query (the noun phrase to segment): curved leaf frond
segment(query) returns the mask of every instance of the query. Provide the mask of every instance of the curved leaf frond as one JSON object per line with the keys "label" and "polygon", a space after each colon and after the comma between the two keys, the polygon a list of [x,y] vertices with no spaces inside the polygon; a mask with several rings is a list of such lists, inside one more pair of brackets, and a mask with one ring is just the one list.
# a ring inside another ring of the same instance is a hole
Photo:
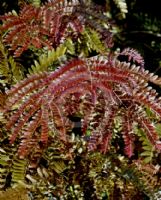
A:
{"label": "curved leaf frond", "polygon": [[[144,71],[144,69],[125,62],[119,62],[114,57],[113,61],[97,56],[92,58],[71,60],[71,61],[52,72],[45,72],[31,76],[19,83],[9,91],[4,112],[6,113],[11,110],[16,105],[18,109],[11,115],[6,127],[11,130],[12,134],[10,138],[12,144],[19,135],[22,135],[23,141],[20,148],[26,148],[27,141],[32,145],[32,141],[39,140],[45,145],[48,141],[48,134],[53,131],[51,127],[57,132],[56,136],[66,143],[70,137],[66,127],[65,122],[69,120],[71,115],[76,115],[81,114],[81,118],[87,123],[84,126],[84,131],[91,130],[91,134],[89,140],[89,150],[99,149],[103,152],[110,148],[107,146],[112,138],[112,130],[114,127],[112,122],[116,115],[123,119],[122,126],[122,133],[125,144],[125,154],[131,157],[133,154],[133,143],[135,135],[133,133],[134,124],[137,124],[145,130],[147,137],[152,145],[159,151],[161,150],[159,137],[151,121],[144,110],[148,107],[155,114],[156,120],[161,116],[160,100],[157,93],[148,86],[148,81],[152,81],[156,83],[160,83],[160,79]],[[147,73],[142,81],[138,78],[144,73]],[[37,131],[41,134],[35,138],[35,131]],[[92,102],[88,104],[91,112],[87,108],[87,102]],[[21,154],[26,154],[24,152],[29,150],[24,150]],[[26,126],[27,133],[24,132]],[[29,125],[33,124],[33,128]]]}

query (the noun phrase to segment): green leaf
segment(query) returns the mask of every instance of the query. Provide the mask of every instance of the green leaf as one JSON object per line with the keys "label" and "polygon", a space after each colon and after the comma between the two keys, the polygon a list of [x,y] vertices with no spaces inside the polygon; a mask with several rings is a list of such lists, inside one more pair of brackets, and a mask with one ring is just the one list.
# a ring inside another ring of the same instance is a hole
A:
{"label": "green leaf", "polygon": [[145,151],[139,155],[144,156],[151,156],[152,158],[153,152],[147,151]]}
{"label": "green leaf", "polygon": [[31,69],[29,69],[29,73],[32,74],[34,74],[42,72],[47,71],[49,70],[51,65],[56,61],[60,60],[63,55],[65,55],[67,48],[63,43],[61,46],[60,44],[60,46],[56,48],[56,50],[54,49],[47,51],[48,52],[43,54],[39,57],[38,61],[36,60],[34,61],[34,65],[31,66]]}
{"label": "green leaf", "polygon": [[151,159],[151,157],[147,157],[143,160],[146,164],[147,163],[151,162],[152,157]]}
{"label": "green leaf", "polygon": [[159,123],[155,125],[156,132],[157,132],[160,137],[161,137],[161,124]]}

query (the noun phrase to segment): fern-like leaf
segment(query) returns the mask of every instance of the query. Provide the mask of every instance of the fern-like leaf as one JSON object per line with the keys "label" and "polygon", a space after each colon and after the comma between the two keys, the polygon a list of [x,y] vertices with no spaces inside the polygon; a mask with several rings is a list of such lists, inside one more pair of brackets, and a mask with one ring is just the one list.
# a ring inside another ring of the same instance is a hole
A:
{"label": "fern-like leaf", "polygon": [[15,62],[15,61],[11,55],[10,57],[2,42],[0,42],[0,57],[1,61],[0,62],[0,76],[2,77],[0,81],[0,83],[5,84],[11,84],[11,85],[18,82],[19,81],[23,78],[23,66],[20,64]]}
{"label": "fern-like leaf", "polygon": [[120,10],[123,18],[125,18],[126,14],[128,13],[127,4],[125,0],[114,0],[114,2],[116,5]]}
{"label": "fern-like leaf", "polygon": [[65,55],[66,49],[65,45],[61,45],[55,50],[53,49],[48,51],[46,55],[46,53],[44,54],[39,57],[39,61],[34,60],[34,65],[31,66],[31,69],[29,69],[29,73],[31,74],[35,73],[33,74],[39,73],[44,71],[48,71],[50,66],[52,65],[54,61],[56,61],[61,58],[62,55],[63,57],[64,53]]}
{"label": "fern-like leaf", "polygon": [[127,57],[127,61],[129,62],[133,62],[133,63],[142,67],[144,67],[144,60],[142,56],[134,49],[130,48],[127,48],[123,50],[119,55],[119,56],[123,56]]}
{"label": "fern-like leaf", "polygon": [[135,131],[135,133],[139,136],[139,140],[142,142],[142,146],[143,152],[139,155],[144,158],[145,159],[143,159],[145,163],[147,163],[151,162],[154,155],[154,148],[152,144],[150,142],[146,136],[146,135],[142,129],[140,129],[136,128]]}
{"label": "fern-like leaf", "polygon": [[24,182],[26,169],[27,161],[24,159],[20,159],[15,157],[14,161],[13,159],[12,174],[12,181],[13,183]]}
{"label": "fern-like leaf", "polygon": [[[100,34],[102,39],[105,40],[110,36],[109,30],[105,28],[103,24],[109,20],[105,15],[98,13],[90,11],[88,7],[85,3],[73,0],[74,1],[69,2],[66,0],[59,0],[57,1],[48,1],[43,5],[39,7],[33,5],[29,5],[25,4],[23,8],[20,11],[19,15],[15,15],[14,13],[10,13],[7,15],[1,16],[0,19],[4,22],[0,28],[1,31],[7,31],[4,37],[4,41],[9,45],[11,50],[13,50],[16,57],[21,56],[22,52],[33,46],[37,48],[48,47],[47,49],[56,48],[68,38],[78,38],[79,34],[83,32],[85,26],[92,28],[96,28]],[[97,34],[95,34],[91,37],[96,40],[97,44],[102,45],[98,43]],[[92,18],[89,18],[91,14]],[[96,48],[96,46],[93,47]]]}
{"label": "fern-like leaf", "polygon": [[[18,135],[22,135],[25,141],[20,144],[26,148],[28,142],[32,144],[32,141],[41,141],[45,146],[48,141],[48,134],[54,130],[56,132],[55,136],[60,138],[63,142],[68,143],[69,136],[66,127],[65,122],[69,120],[69,116],[80,114],[82,119],[87,122],[86,127],[91,130],[88,149],[93,150],[99,148],[102,152],[106,152],[109,143],[112,138],[113,120],[116,115],[123,119],[122,132],[125,144],[125,154],[131,157],[133,154],[133,147],[134,135],[132,134],[133,124],[137,124],[145,130],[147,137],[152,145],[159,151],[161,150],[159,137],[154,128],[151,121],[144,110],[148,107],[155,115],[156,119],[161,117],[160,99],[157,98],[157,93],[153,90],[148,88],[147,81],[152,81],[159,84],[161,79],[152,76],[146,72],[141,67],[137,68],[130,64],[125,62],[121,63],[114,58],[113,61],[98,56],[88,59],[75,59],[57,69],[53,72],[45,72],[33,75],[24,80],[8,91],[8,98],[4,112],[7,113],[15,106],[19,107],[11,116],[6,126],[12,133],[10,140],[11,144],[15,141]],[[143,80],[137,79],[145,73],[147,73]],[[89,104],[90,112],[85,105],[88,102],[93,102]],[[36,130],[41,134],[35,137]],[[27,154],[25,149],[22,154]],[[27,131],[25,135],[25,126]],[[30,126],[33,122],[33,126]]]}
{"label": "fern-like leaf", "polygon": [[4,188],[4,187],[6,183],[7,176],[9,172],[10,159],[8,154],[7,156],[7,153],[4,149],[0,148],[0,187],[1,189]]}

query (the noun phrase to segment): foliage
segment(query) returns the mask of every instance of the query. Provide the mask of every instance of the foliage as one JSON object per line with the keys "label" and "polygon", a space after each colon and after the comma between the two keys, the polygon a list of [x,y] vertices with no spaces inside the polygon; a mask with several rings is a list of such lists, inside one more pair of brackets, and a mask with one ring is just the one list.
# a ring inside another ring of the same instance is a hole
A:
{"label": "foliage", "polygon": [[[4,22],[0,29],[8,32],[4,34],[4,41],[10,46],[10,50],[14,51],[14,55],[17,57],[21,55],[22,52],[33,46],[37,48],[41,48],[44,46],[50,48],[56,47],[66,39],[66,38],[71,37],[75,38],[84,30],[84,26],[90,27],[95,29],[105,38],[110,34],[104,26],[103,23],[108,22],[108,18],[106,16],[94,11],[93,12],[86,5],[83,1],[80,2],[76,0],[69,2],[66,0],[50,1],[39,7],[35,7],[33,4],[28,5],[24,5],[19,14],[13,12],[6,15],[1,16],[0,19]],[[106,41],[106,42],[108,46],[108,41]]]}
{"label": "foliage", "polygon": [[27,193],[27,191],[21,186],[15,188],[11,188],[4,192],[0,192],[0,200],[13,200],[11,199],[18,200],[23,200],[21,199],[25,200],[29,200]]}
{"label": "foliage", "polygon": [[140,156],[144,157],[144,162],[147,163],[151,162],[154,155],[154,151],[153,146],[149,141],[146,136],[142,130],[136,130],[138,135],[139,135],[140,138],[139,139],[142,143],[143,147],[142,145],[143,151],[140,155]]}
{"label": "foliage", "polygon": [[3,84],[8,84],[12,85],[19,81],[23,78],[23,73],[21,64],[20,64],[16,62],[15,61],[12,56],[9,55],[2,42],[0,42],[0,73],[1,80],[0,83]]}
{"label": "foliage", "polygon": [[[161,146],[161,129],[160,125],[161,111],[160,93],[153,89],[161,86],[161,78],[145,69],[146,64],[141,54],[133,48],[125,48],[121,51],[113,51],[113,43],[112,32],[118,35],[117,25],[111,20],[113,3],[122,17],[117,16],[115,21],[128,18],[129,3],[121,0],[106,1],[105,6],[98,5],[90,1],[69,1],[61,0],[51,1],[35,0],[29,1],[19,0],[20,10],[13,10],[0,17],[2,24],[0,28],[2,38],[0,44],[0,73],[1,77],[0,84],[0,184],[1,192],[0,199],[10,198],[14,195],[21,199],[40,200],[63,199],[78,199],[82,200],[95,199],[125,200],[134,199],[147,199],[158,200],[160,196],[161,180],[160,156]],[[122,39],[122,34],[116,39]],[[1,6],[6,8],[6,3]]]}
{"label": "foliage", "polygon": [[[85,123],[83,129],[90,126],[91,133],[89,143],[89,150],[93,150],[100,146],[101,151],[105,153],[109,147],[108,146],[112,137],[113,120],[117,115],[121,117],[122,123],[122,132],[125,145],[125,154],[131,157],[133,154],[133,142],[134,140],[133,127],[136,122],[146,133],[147,138],[156,149],[160,150],[160,141],[152,122],[147,118],[145,110],[145,106],[150,108],[159,119],[161,115],[161,109],[159,105],[159,101],[156,91],[148,87],[148,82],[160,84],[161,80],[141,67],[131,66],[130,63],[120,62],[111,57],[109,61],[105,58],[96,56],[97,57],[85,59],[78,59],[70,61],[53,72],[48,72],[36,74],[25,79],[19,83],[7,93],[8,97],[4,113],[9,113],[16,105],[17,111],[13,112],[8,120],[7,129],[11,130],[12,134],[9,141],[12,143],[16,140],[17,135],[21,133],[21,143],[19,152],[23,156],[28,153],[28,147],[31,151],[33,145],[35,145],[36,138],[44,144],[47,144],[48,138],[48,132],[53,132],[53,127],[63,142],[68,142],[68,135],[65,123],[70,120],[67,116],[82,114],[81,118]],[[87,109],[84,102],[89,102],[90,112]],[[42,135],[38,136],[36,133],[39,128]],[[81,103],[74,104],[73,98]],[[102,108],[97,112],[98,106]],[[84,95],[84,99],[80,98]]]}
{"label": "foliage", "polygon": [[[155,193],[159,192],[160,184],[157,178],[159,173],[160,167],[156,165],[148,164],[143,164],[141,160],[134,160],[130,165],[127,158],[118,153],[115,147],[112,147],[111,152],[105,155],[98,152],[88,153],[85,140],[73,134],[72,135],[70,142],[67,146],[61,143],[60,140],[56,140],[54,138],[50,137],[50,143],[43,153],[41,151],[41,159],[34,154],[30,155],[29,163],[27,164],[24,182],[16,183],[17,186],[25,187],[29,193],[29,198],[37,200],[42,199],[58,198],[67,199],[102,199],[104,197],[111,199],[115,199],[120,196],[120,198],[132,199],[137,197],[141,199],[143,195],[147,195],[152,198]],[[15,170],[12,164],[11,171]]]}
{"label": "foliage", "polygon": [[125,18],[126,13],[128,13],[127,5],[125,0],[114,0],[114,1],[116,5],[120,10],[123,18]]}
{"label": "foliage", "polygon": [[48,51],[40,56],[38,60],[40,61],[34,61],[34,65],[31,66],[31,70],[30,68],[29,71],[30,74],[35,73],[35,74],[38,73],[45,71],[49,71],[49,67],[53,64],[54,61],[56,61],[62,57],[65,53],[67,49],[67,46],[65,45],[61,45],[55,50],[53,49]]}

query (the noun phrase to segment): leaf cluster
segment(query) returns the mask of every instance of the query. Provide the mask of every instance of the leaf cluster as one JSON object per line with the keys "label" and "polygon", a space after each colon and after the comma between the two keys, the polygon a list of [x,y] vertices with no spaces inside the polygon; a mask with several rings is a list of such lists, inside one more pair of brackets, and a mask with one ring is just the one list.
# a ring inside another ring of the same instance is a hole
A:
{"label": "leaf cluster", "polygon": [[[157,199],[159,195],[161,184],[160,175],[161,171],[159,163],[161,147],[160,134],[161,104],[160,96],[152,86],[161,85],[161,79],[144,68],[144,59],[136,49],[126,48],[120,52],[112,52],[112,35],[109,30],[114,31],[114,27],[110,23],[108,12],[101,7],[97,6],[90,1],[63,0],[45,1],[31,0],[29,4],[24,4],[18,13],[13,11],[0,17],[2,24],[0,28],[2,35],[2,39],[0,43],[0,73],[1,77],[0,108],[0,186],[3,191],[0,195],[9,199],[12,192],[16,195],[22,190],[24,198],[35,199],[81,199],[142,199],[146,198]],[[126,1],[112,1],[120,10],[122,17],[128,14]],[[32,63],[28,68],[18,63]],[[17,186],[22,186],[17,190]]]}
{"label": "leaf cluster", "polygon": [[99,13],[94,11],[91,5],[90,10],[85,3],[86,2],[74,0],[72,1],[62,0],[64,1],[59,0],[57,1],[50,1],[41,6],[35,6],[32,4],[25,4],[23,8],[21,9],[19,15],[15,12],[11,12],[7,14],[0,17],[3,23],[0,29],[1,31],[5,31],[3,39],[10,47],[10,50],[14,51],[14,55],[17,57],[21,55],[23,51],[27,50],[29,48],[34,47],[39,48],[46,47],[49,49],[55,48],[67,38],[69,37],[76,38],[81,34],[85,26],[93,29],[97,29],[97,31],[105,41],[107,45],[110,45],[110,41],[106,41],[107,36],[111,33],[107,31],[110,28],[110,24],[104,26],[105,22],[108,23],[108,17]]}

